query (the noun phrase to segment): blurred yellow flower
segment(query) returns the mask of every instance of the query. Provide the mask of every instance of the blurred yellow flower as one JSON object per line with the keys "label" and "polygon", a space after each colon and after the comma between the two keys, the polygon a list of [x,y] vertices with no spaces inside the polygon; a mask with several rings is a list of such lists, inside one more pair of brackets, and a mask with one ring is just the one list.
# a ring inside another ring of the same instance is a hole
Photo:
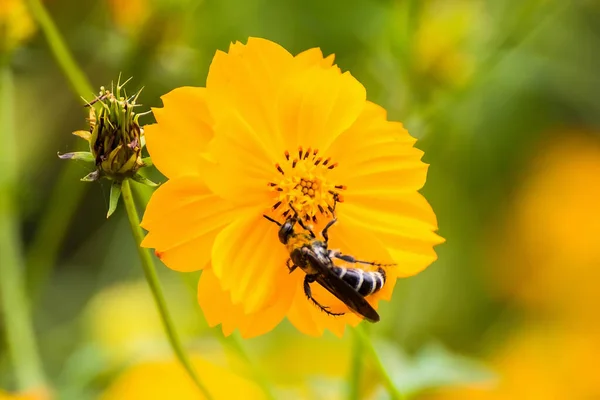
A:
{"label": "blurred yellow flower", "polygon": [[495,269],[496,276],[494,282],[500,282],[504,292],[537,310],[542,310],[578,323],[598,324],[597,311],[600,307],[600,292],[596,286],[600,276],[600,179],[600,141],[596,135],[580,131],[566,131],[540,147],[539,152],[515,196],[513,218],[502,231],[503,238],[495,242],[503,244],[498,250],[503,256],[493,257],[503,263]]}
{"label": "blurred yellow flower", "polygon": [[[164,328],[157,312],[153,299],[145,282],[132,282],[130,283],[120,283],[104,289],[92,299],[86,310],[86,327],[88,335],[93,344],[99,348],[110,364],[116,365],[129,362],[143,356],[169,351],[164,332]],[[196,312],[186,299],[184,295],[178,299],[179,306],[173,309],[172,315],[185,339],[191,337],[197,327],[197,323],[193,323]],[[167,285],[165,288],[170,297],[177,299],[178,293]]]}
{"label": "blurred yellow flower", "polygon": [[483,3],[475,0],[430,0],[421,2],[423,9],[415,35],[414,49],[415,53],[415,65],[418,72],[433,79],[439,83],[453,85],[462,84],[472,72],[474,65],[474,53],[469,47],[470,43],[474,37],[481,39],[482,35],[479,31],[479,27],[485,19],[482,12]]}
{"label": "blurred yellow flower", "polygon": [[16,393],[12,393],[6,392],[0,389],[0,400],[48,400],[52,398],[50,394],[47,389],[31,390],[26,392]]}
{"label": "blurred yellow flower", "polygon": [[[277,227],[262,217],[265,212],[278,220],[290,216],[290,205],[319,231],[330,217],[335,197],[341,202],[335,210],[340,222],[331,230],[331,246],[360,257],[398,263],[399,267],[389,269],[387,283],[381,291],[368,298],[375,307],[380,299],[389,300],[397,278],[417,274],[437,258],[432,247],[443,240],[433,232],[437,229],[436,218],[429,204],[418,191],[425,183],[427,167],[421,160],[422,152],[412,146],[415,141],[399,122],[387,122],[385,109],[367,101],[364,87],[347,72],[343,74],[333,62],[333,56],[324,58],[319,49],[311,49],[294,57],[280,46],[265,39],[250,38],[247,45],[232,43],[228,53],[217,51],[210,68],[206,88],[179,88],[164,96],[164,108],[153,110],[158,123],[146,128],[147,146],[154,163],[170,180],[156,191],[147,207],[142,226],[150,231],[142,245],[152,248],[167,266],[177,271],[190,271],[205,268],[199,283],[199,302],[210,325],[221,324],[226,336],[237,328],[247,338],[272,330],[285,316],[301,331],[311,335],[321,335],[326,328],[341,336],[346,324],[356,325],[360,318],[350,313],[336,319],[323,313],[307,300],[302,289],[304,274],[300,269],[290,274],[284,262],[290,257],[278,240]],[[314,285],[315,298],[336,312],[347,312],[348,308],[318,285]],[[309,183],[310,189],[302,190],[302,181]]]}
{"label": "blurred yellow flower", "polygon": [[9,51],[32,35],[35,30],[35,26],[33,20],[28,12],[26,4],[23,0],[0,0],[0,52]]}
{"label": "blurred yellow flower", "polygon": [[503,349],[492,358],[491,365],[498,374],[498,383],[494,386],[453,389],[446,389],[431,397],[423,397],[429,400],[510,400],[516,399],[539,400],[588,400],[600,398],[600,381],[598,377],[598,360],[600,356],[600,332],[596,331],[565,329],[559,326],[540,326],[523,329],[504,345]]}
{"label": "blurred yellow flower", "polygon": [[[115,380],[100,398],[100,400],[164,400],[168,399],[185,400],[200,400],[205,398],[180,364],[174,360],[159,360],[155,361],[147,361],[134,366],[127,370]],[[256,384],[233,373],[228,370],[209,363],[198,356],[191,355],[191,361],[213,399],[246,399],[253,400],[264,399],[265,395]]]}
{"label": "blurred yellow flower", "polygon": [[125,30],[129,33],[135,33],[145,22],[149,18],[151,9],[154,5],[148,0],[129,0],[125,1],[119,0],[108,0],[108,4],[111,15],[114,22],[118,27]]}

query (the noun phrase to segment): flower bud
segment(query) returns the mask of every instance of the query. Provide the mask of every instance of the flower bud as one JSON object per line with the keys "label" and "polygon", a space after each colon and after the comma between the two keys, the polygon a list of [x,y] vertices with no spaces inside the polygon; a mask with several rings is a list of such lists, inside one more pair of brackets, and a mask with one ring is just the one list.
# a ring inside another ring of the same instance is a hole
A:
{"label": "flower bud", "polygon": [[129,80],[121,84],[117,83],[116,90],[108,90],[102,87],[97,97],[86,105],[89,109],[89,131],[76,131],[72,133],[89,142],[90,151],[59,154],[60,159],[72,159],[94,163],[96,169],[84,177],[81,181],[95,181],[103,177],[114,181],[111,190],[109,215],[113,213],[120,195],[120,186],[122,181],[128,178],[152,186],[157,185],[138,173],[139,169],[150,164],[142,159],[142,150],[145,143],[143,135],[143,131],[138,122],[139,117],[146,113],[138,114],[133,111],[139,106],[136,102],[141,90],[129,99],[123,89]]}

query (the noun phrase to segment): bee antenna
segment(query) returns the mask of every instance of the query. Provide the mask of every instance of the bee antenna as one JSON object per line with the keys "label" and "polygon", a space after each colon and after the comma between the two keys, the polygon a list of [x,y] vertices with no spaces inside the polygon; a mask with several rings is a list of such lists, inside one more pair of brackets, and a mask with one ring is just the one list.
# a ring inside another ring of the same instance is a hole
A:
{"label": "bee antenna", "polygon": [[280,227],[282,226],[282,224],[274,219],[268,216],[263,214],[263,217],[272,222],[276,224]]}

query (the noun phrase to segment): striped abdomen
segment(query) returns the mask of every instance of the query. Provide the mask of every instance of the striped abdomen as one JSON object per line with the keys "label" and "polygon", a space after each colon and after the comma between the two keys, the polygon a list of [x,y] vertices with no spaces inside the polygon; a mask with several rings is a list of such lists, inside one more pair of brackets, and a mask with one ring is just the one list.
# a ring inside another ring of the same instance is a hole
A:
{"label": "striped abdomen", "polygon": [[349,268],[334,266],[332,268],[334,273],[364,297],[375,293],[381,289],[385,283],[386,277],[385,271],[381,268],[376,271],[367,271],[357,268]]}

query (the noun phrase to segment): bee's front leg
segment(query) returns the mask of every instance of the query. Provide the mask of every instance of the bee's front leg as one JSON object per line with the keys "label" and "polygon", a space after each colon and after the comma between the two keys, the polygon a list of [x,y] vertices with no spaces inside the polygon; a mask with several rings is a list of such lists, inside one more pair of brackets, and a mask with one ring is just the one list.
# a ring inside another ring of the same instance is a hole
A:
{"label": "bee's front leg", "polygon": [[292,258],[288,258],[286,262],[286,266],[288,267],[289,271],[289,273],[292,273],[298,266],[294,264],[293,263],[291,259]]}

